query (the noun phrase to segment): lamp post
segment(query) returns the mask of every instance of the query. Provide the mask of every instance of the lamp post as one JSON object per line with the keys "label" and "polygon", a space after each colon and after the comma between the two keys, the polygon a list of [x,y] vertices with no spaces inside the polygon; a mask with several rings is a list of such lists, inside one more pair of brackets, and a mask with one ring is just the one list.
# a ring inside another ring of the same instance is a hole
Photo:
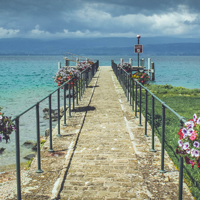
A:
{"label": "lamp post", "polygon": [[[139,35],[137,35],[138,41],[138,46],[139,44],[139,39],[142,37]],[[138,54],[138,69],[139,67],[139,52]],[[139,72],[139,69],[138,70]]]}

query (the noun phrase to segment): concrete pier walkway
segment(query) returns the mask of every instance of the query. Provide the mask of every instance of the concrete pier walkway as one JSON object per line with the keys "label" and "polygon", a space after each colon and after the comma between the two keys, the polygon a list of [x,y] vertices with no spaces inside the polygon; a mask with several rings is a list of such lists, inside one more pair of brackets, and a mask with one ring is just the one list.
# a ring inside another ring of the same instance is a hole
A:
{"label": "concrete pier walkway", "polygon": [[[37,166],[37,158],[33,161],[31,169],[22,176],[22,199],[57,199],[70,200],[79,199],[83,200],[90,199],[120,200],[137,199],[141,200],[178,199],[179,183],[179,173],[171,160],[165,151],[165,167],[166,173],[160,173],[161,163],[161,146],[157,137],[155,137],[155,146],[156,152],[150,152],[151,146],[151,128],[148,124],[148,133],[149,137],[144,137],[144,127],[138,126],[139,122],[134,113],[112,69],[110,66],[101,66],[86,90],[78,105],[72,113],[72,117],[67,119],[67,127],[62,126],[63,122],[63,117],[61,121],[61,133],[62,137],[57,137],[57,126],[53,132],[53,146],[54,152],[48,152],[49,146],[48,139],[41,151],[41,161],[43,173],[35,173]],[[185,182],[183,188],[183,200],[191,200],[193,198]],[[142,118],[142,124],[144,125],[144,118]],[[10,197],[6,199],[15,199]]]}
{"label": "concrete pier walkway", "polygon": [[[122,199],[178,199],[178,172],[167,155],[165,160],[167,173],[163,174],[159,172],[160,166],[160,152],[150,153],[150,137],[144,137],[144,128],[138,126],[138,119],[135,118],[130,106],[111,68],[112,67],[102,67],[96,76],[97,80],[94,88],[93,95],[90,102],[73,155],[72,159],[61,186],[59,196],[60,199],[107,199],[111,200]],[[185,184],[184,186],[184,199],[193,199]],[[157,138],[156,143],[157,150],[161,149]],[[150,127],[148,127],[149,131],[150,134]]]}

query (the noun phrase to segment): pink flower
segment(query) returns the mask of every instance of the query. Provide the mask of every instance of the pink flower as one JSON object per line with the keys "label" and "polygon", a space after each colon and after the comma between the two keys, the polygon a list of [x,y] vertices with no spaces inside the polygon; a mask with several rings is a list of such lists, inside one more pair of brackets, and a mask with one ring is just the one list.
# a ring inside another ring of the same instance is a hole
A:
{"label": "pink flower", "polygon": [[191,135],[190,137],[190,141],[191,139],[192,141],[196,139],[197,133],[195,130]]}

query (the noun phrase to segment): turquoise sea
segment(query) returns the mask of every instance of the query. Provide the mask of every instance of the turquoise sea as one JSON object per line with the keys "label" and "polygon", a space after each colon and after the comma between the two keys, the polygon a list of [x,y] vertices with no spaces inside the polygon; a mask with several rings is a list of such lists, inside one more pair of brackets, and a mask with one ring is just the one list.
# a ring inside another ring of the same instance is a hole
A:
{"label": "turquoise sea", "polygon": [[[57,86],[54,82],[52,77],[54,76],[58,69],[58,62],[61,62],[62,67],[64,64],[64,55],[51,55],[35,56],[37,55],[25,56],[17,55],[13,56],[7,55],[8,56],[0,55],[0,107],[4,107],[2,111],[6,114],[4,115],[13,117],[21,113],[46,96],[51,92],[57,88]],[[200,79],[197,77],[200,70],[200,56],[151,56],[151,61],[155,63],[155,84],[170,84],[174,86],[182,86],[188,88],[200,88]],[[22,145],[26,140],[36,141],[36,133],[35,129],[36,125],[35,114],[35,109],[33,109],[20,118],[20,142],[21,148],[20,152],[22,157],[23,157],[32,151],[22,146]],[[5,152],[0,157],[0,166],[4,165],[15,164],[15,133],[13,132],[9,143],[1,142],[0,147],[6,148]],[[137,56],[116,56],[100,55],[94,56],[87,55],[88,58],[99,60],[101,66],[110,66],[112,59],[118,64],[120,62],[120,58],[123,58],[124,62],[128,62],[131,57],[133,60],[133,65],[137,66]],[[43,114],[42,112],[43,108],[48,107],[48,102],[46,101],[40,104],[40,123],[41,127],[40,129],[41,135],[44,135],[44,131],[48,128],[47,121],[43,120]],[[56,108],[56,94],[52,100],[52,104],[53,108]],[[145,58],[145,65],[147,68],[147,61],[148,57],[142,57],[140,58]],[[71,65],[75,65],[75,63],[71,63]],[[56,122],[52,124],[55,126]],[[24,159],[20,160],[24,162]]]}

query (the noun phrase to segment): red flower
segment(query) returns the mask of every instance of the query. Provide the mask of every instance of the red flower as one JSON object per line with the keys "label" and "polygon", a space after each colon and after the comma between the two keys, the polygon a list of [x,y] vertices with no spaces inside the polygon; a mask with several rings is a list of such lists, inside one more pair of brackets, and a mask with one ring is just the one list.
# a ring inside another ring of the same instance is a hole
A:
{"label": "red flower", "polygon": [[197,162],[197,166],[200,170],[200,161],[198,159]]}
{"label": "red flower", "polygon": [[194,161],[190,161],[191,165],[192,163],[192,169],[194,167],[195,163]]}
{"label": "red flower", "polygon": [[62,77],[58,77],[58,80],[62,79],[60,78]]}
{"label": "red flower", "polygon": [[190,161],[191,160],[187,157],[185,157],[185,160],[186,164],[191,164]]}
{"label": "red flower", "polygon": [[184,138],[183,137],[182,128],[181,128],[178,133],[179,136],[180,134],[180,139]]}

